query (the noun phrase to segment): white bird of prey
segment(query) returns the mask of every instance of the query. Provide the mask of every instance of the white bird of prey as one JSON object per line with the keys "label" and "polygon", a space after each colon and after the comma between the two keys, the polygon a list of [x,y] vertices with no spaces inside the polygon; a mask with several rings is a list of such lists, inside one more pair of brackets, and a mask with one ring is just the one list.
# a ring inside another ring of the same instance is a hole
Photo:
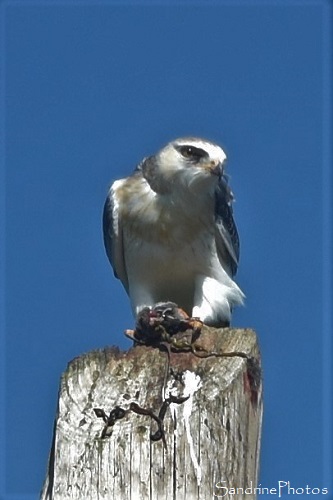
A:
{"label": "white bird of prey", "polygon": [[156,154],[143,159],[131,176],[115,181],[110,188],[104,207],[103,226],[105,248],[116,277],[120,279],[129,296],[134,316],[145,307],[152,307],[158,302],[174,302],[189,314],[212,326],[229,326],[233,307],[243,303],[244,295],[233,279],[238,267],[239,253],[239,238],[233,216],[232,205],[233,197],[225,171],[226,153],[217,145],[201,138],[185,137],[170,142]]}

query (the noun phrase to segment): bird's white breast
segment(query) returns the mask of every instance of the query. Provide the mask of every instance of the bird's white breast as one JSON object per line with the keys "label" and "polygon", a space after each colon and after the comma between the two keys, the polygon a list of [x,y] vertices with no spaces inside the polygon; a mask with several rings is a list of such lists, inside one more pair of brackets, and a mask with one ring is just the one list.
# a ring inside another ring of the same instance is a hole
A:
{"label": "bird's white breast", "polygon": [[160,196],[150,190],[144,181],[140,182],[122,185],[121,191],[122,202],[120,202],[124,244],[124,254],[129,282],[131,296],[135,295],[139,286],[138,295],[153,294],[153,301],[172,299],[176,302],[184,303],[185,297],[193,297],[196,275],[207,275],[220,279],[219,273],[223,272],[218,261],[215,243],[214,222],[214,202],[213,197],[206,194],[202,200],[185,200],[184,197]]}

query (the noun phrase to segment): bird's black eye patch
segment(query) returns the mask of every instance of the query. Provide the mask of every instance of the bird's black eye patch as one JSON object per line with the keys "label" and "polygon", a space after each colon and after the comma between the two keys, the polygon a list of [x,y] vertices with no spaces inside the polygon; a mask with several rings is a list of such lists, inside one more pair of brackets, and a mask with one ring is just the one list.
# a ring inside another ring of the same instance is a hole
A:
{"label": "bird's black eye patch", "polygon": [[190,161],[197,162],[201,160],[199,159],[206,158],[210,155],[204,150],[190,145],[184,145],[180,146],[176,146],[176,148],[183,157],[190,160]]}

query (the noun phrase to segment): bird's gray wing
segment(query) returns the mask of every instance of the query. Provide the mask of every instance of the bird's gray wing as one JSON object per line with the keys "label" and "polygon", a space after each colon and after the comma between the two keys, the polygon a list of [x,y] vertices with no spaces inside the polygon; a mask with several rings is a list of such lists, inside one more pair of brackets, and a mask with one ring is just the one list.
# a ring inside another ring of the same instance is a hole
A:
{"label": "bird's gray wing", "polygon": [[108,257],[113,269],[115,277],[121,280],[121,281],[128,294],[128,279],[124,257],[122,223],[118,208],[118,204],[116,198],[116,191],[112,186],[105,201],[103,213],[103,233],[105,249]]}
{"label": "bird's gray wing", "polygon": [[222,175],[215,191],[215,236],[218,256],[222,264],[227,264],[232,277],[236,274],[238,266],[239,256],[239,238],[237,228],[233,216],[233,211],[232,207],[233,195],[228,183],[226,175]]}

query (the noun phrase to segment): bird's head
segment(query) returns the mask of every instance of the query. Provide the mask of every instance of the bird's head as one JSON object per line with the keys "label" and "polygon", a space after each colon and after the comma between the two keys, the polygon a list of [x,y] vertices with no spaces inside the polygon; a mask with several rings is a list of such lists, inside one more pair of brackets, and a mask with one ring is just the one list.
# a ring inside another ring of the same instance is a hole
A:
{"label": "bird's head", "polygon": [[141,167],[144,176],[154,191],[158,193],[166,193],[173,190],[176,185],[192,191],[199,191],[203,189],[210,189],[214,190],[219,178],[223,173],[224,164],[227,156],[221,147],[207,140],[199,138],[186,137],[177,139],[169,143],[164,147],[155,155],[147,158],[142,162]]}

